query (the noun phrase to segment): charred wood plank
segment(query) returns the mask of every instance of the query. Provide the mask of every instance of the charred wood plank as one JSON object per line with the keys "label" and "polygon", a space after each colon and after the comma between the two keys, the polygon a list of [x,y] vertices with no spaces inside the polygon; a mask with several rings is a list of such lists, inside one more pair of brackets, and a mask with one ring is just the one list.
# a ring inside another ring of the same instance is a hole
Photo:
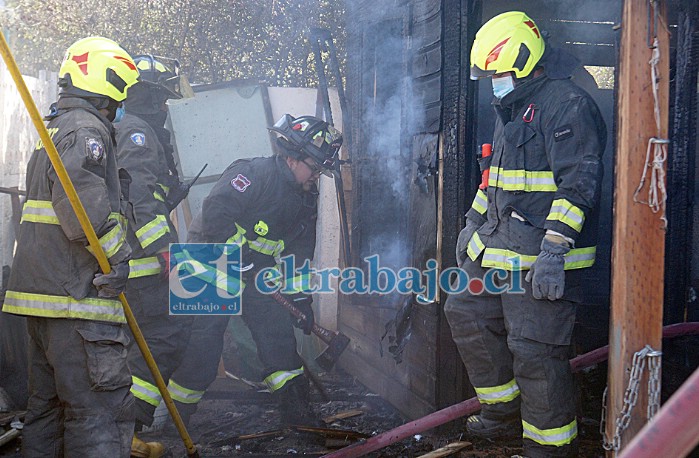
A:
{"label": "charred wood plank", "polygon": [[426,454],[420,456],[419,458],[439,458],[449,456],[454,454],[459,451],[468,447],[472,447],[472,442],[462,441],[452,443]]}

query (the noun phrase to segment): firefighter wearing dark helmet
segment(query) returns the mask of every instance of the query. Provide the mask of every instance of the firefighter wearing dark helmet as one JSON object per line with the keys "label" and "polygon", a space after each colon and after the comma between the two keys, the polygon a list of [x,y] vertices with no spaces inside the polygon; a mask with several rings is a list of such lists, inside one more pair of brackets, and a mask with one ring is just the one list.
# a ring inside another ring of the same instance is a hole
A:
{"label": "firefighter wearing dark helmet", "polygon": [[3,308],[4,312],[26,316],[29,336],[29,400],[23,432],[23,456],[30,456],[128,457],[133,433],[133,398],[130,393],[131,377],[127,362],[127,337],[124,312],[117,296],[124,288],[129,272],[130,247],[126,241],[126,222],[115,152],[113,121],[118,120],[121,103],[139,76],[133,60],[117,43],[103,37],[89,37],[78,41],[69,47],[59,71],[59,96],[47,117],[47,128],[111,266],[111,273],[103,275],[42,143],[38,142],[28,164],[26,178],[27,200],[24,204],[13,267]]}
{"label": "firefighter wearing dark helmet", "polygon": [[182,86],[186,85],[180,72],[180,64],[176,59],[159,56],[145,55],[138,55],[134,57],[140,74],[140,81],[145,83],[139,90],[139,96],[125,102],[129,112],[148,122],[156,135],[158,142],[162,145],[168,173],[160,185],[162,195],[167,205],[171,209],[175,208],[187,195],[189,188],[186,184],[181,182],[173,155],[174,149],[171,143],[170,131],[164,127],[168,115],[165,100],[182,98]]}
{"label": "firefighter wearing dark helmet", "polygon": [[[253,272],[267,267],[279,266],[281,257],[294,254],[297,267],[313,258],[316,234],[317,205],[317,183],[321,173],[331,176],[342,140],[341,134],[322,120],[308,116],[296,118],[285,114],[270,130],[280,133],[277,156],[236,160],[225,171],[203,203],[201,212],[192,222],[187,242],[242,243],[242,264],[254,266]],[[242,296],[242,318],[256,343],[258,356],[264,368],[261,378],[278,401],[283,424],[317,424],[309,405],[309,383],[297,352],[293,326],[301,327],[306,334],[310,334],[313,324],[312,298],[308,291],[310,279],[282,271],[292,301],[309,319],[303,323],[297,321],[271,297],[256,290],[254,280],[247,277]],[[205,391],[215,378],[221,354],[228,317],[210,317],[196,316],[183,362],[170,379],[169,389],[185,421],[194,412]]]}
{"label": "firefighter wearing dark helmet", "polygon": [[491,162],[480,165],[489,169],[488,188],[477,192],[457,244],[457,261],[469,277],[483,278],[489,269],[499,269],[498,277],[504,284],[521,285],[520,291],[474,295],[466,292],[449,296],[444,309],[456,343],[482,407],[480,414],[468,417],[467,428],[471,435],[493,439],[521,430],[525,457],[573,456],[577,454],[577,430],[574,385],[568,360],[577,303],[580,299],[580,270],[594,265],[598,208],[602,171],[601,158],[606,142],[606,126],[592,98],[569,79],[579,63],[571,56],[547,46],[537,25],[523,12],[507,12],[494,17],[478,30],[471,53],[471,79],[492,78],[496,119]]}
{"label": "firefighter wearing dark helmet", "polygon": [[[169,291],[167,275],[169,266],[168,251],[169,244],[178,242],[177,234],[170,218],[170,212],[174,206],[168,199],[172,187],[178,184],[169,133],[164,126],[167,115],[166,100],[182,98],[177,89],[179,70],[175,60],[144,55],[133,57],[141,75],[139,81],[130,88],[125,104],[125,114],[120,122],[116,124],[117,158],[119,167],[125,169],[131,178],[128,197],[132,207],[133,221],[129,226],[126,238],[133,250],[130,266],[129,282],[125,293],[141,330],[162,375],[166,382],[178,364],[189,336],[189,318],[182,316],[170,316],[168,307]],[[136,432],[152,423],[153,413],[162,398],[155,381],[138,347],[132,345],[129,350],[129,365],[132,371],[132,393],[135,398]],[[156,442],[144,443],[135,435],[132,446],[132,456],[154,457],[162,454],[162,445]]]}

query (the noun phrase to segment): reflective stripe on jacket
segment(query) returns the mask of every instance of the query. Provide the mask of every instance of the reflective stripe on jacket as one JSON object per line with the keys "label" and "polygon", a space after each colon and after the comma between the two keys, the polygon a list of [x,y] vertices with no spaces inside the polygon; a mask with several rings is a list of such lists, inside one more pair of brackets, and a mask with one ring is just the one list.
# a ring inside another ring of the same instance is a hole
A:
{"label": "reflective stripe on jacket", "polygon": [[477,191],[467,217],[482,224],[468,243],[468,255],[474,261],[482,256],[481,265],[509,270],[528,270],[539,253],[541,241],[548,229],[575,241],[574,247],[565,257],[565,269],[578,269],[594,265],[597,237],[598,204],[602,173],[601,157],[606,143],[606,127],[595,103],[587,93],[567,79],[553,80],[544,75],[519,86],[499,102],[494,102],[497,115],[487,193],[481,190]]}
{"label": "reflective stripe on jacket", "polygon": [[[38,142],[28,164],[26,181],[27,197],[23,210],[15,255],[3,311],[22,315],[61,318],[74,318],[123,323],[125,319],[120,301],[99,298],[92,281],[99,267],[65,192],[57,177],[42,143]],[[51,117],[48,127],[59,154],[103,249],[112,265],[129,259],[131,251],[125,240],[126,226],[114,149],[113,130],[111,123],[85,100],[77,98],[60,98],[57,106],[58,112]]]}
{"label": "reflective stripe on jacket", "polygon": [[129,188],[128,199],[131,204],[134,221],[129,225],[127,239],[133,251],[129,278],[140,278],[160,274],[161,268],[155,255],[160,251],[168,248],[169,243],[178,243],[177,235],[170,218],[170,212],[165,203],[166,185],[169,181],[168,167],[164,148],[155,132],[146,121],[136,115],[127,113],[120,122],[116,124],[117,157],[119,167],[127,171],[131,179]]}
{"label": "reflective stripe on jacket", "polygon": [[[300,267],[306,259],[312,259],[315,247],[317,208],[317,192],[305,192],[297,183],[284,158],[276,156],[235,161],[227,168],[202,204],[202,212],[195,217],[190,228],[188,242],[237,243],[242,245],[242,265],[254,264],[256,270],[279,265],[281,257],[292,254],[296,256],[296,266]],[[289,283],[296,283],[293,273],[287,273]]]}

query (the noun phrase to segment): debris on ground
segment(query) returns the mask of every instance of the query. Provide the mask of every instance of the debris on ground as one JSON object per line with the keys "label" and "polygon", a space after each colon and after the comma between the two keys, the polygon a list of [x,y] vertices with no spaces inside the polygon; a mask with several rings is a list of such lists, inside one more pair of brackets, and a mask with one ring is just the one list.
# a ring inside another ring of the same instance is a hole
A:
{"label": "debris on ground", "polygon": [[[190,433],[202,457],[269,457],[298,455],[321,456],[343,447],[397,427],[409,421],[384,399],[371,392],[354,378],[338,369],[328,373],[318,373],[319,379],[328,395],[330,401],[323,401],[317,390],[312,390],[312,407],[328,428],[279,427],[277,406],[270,393],[253,390],[250,385],[226,377],[218,378],[207,392],[197,412],[191,417]],[[423,456],[434,457],[451,456],[463,458],[505,458],[522,453],[519,440],[499,443],[465,436],[464,418],[438,428],[418,434],[372,453],[367,456],[381,458],[396,457],[415,458]],[[581,458],[595,458],[605,456],[598,437],[599,422],[588,419],[580,420]],[[184,446],[173,427],[164,431],[141,433],[140,438],[149,441],[163,441],[172,457],[186,457]]]}
{"label": "debris on ground", "polygon": [[22,431],[24,417],[27,411],[0,411],[0,456],[20,456],[20,439]]}

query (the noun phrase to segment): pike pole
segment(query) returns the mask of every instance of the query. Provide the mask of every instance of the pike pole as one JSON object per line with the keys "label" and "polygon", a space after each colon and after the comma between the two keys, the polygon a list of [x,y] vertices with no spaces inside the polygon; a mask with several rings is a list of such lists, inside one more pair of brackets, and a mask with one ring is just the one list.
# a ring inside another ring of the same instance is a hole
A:
{"label": "pike pole", "polygon": [[[111,267],[72,183],[28,89],[19,70],[3,34],[0,32],[0,52],[20,94],[34,125],[37,130],[53,166],[92,249],[103,273],[107,274],[111,271]],[[199,457],[198,452],[177,410],[130,307],[123,293],[118,296],[122,304],[128,325],[145,360],[155,380],[157,386],[173,419],[179,433],[184,443],[188,456],[193,457]]]}

